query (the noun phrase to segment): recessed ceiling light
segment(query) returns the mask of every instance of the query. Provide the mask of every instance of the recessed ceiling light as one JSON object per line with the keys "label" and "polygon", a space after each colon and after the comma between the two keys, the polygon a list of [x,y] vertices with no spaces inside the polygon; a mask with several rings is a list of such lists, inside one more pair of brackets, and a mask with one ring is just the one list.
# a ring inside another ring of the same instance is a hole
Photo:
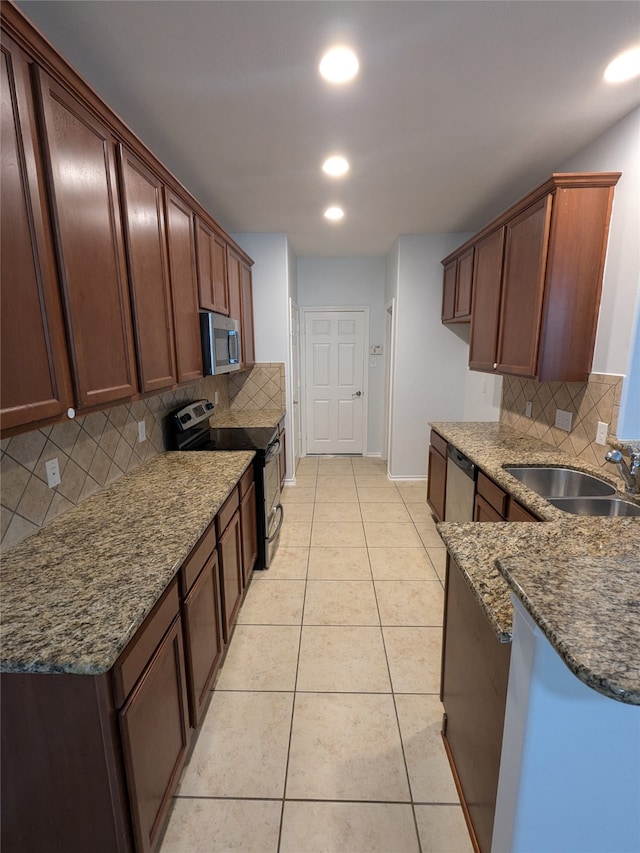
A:
{"label": "recessed ceiling light", "polygon": [[356,55],[352,49],[344,46],[337,46],[328,50],[323,56],[319,66],[320,73],[327,81],[338,84],[347,82],[355,77],[359,69],[359,63]]}
{"label": "recessed ceiling light", "polygon": [[348,161],[343,157],[339,155],[334,155],[325,160],[322,166],[323,171],[328,175],[338,177],[346,174],[350,167]]}
{"label": "recessed ceiling light", "polygon": [[344,215],[344,211],[340,207],[334,206],[326,209],[324,213],[324,217],[332,221],[338,221],[342,219]]}
{"label": "recessed ceiling light", "polygon": [[609,82],[623,82],[640,75],[640,47],[636,47],[617,56],[606,68],[604,72],[604,78]]}

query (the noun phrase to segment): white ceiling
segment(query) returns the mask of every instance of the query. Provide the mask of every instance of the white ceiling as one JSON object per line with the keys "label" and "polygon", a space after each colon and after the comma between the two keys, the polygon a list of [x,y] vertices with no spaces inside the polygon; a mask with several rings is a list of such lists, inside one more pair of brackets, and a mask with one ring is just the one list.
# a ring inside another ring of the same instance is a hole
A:
{"label": "white ceiling", "polygon": [[[367,2],[236,0],[232,2],[174,0],[22,2],[18,5],[221,224],[230,232],[287,232],[296,255],[383,255],[399,234],[473,231],[560,167],[565,159],[640,103],[639,81],[613,87],[602,80],[602,70],[614,55],[640,41],[640,4],[634,2],[564,0],[499,2]],[[323,50],[334,41],[350,43],[360,56],[361,72],[353,84],[332,89],[320,79],[316,69]],[[325,155],[342,151],[353,164],[349,176],[339,181],[328,179],[319,169]],[[329,203],[339,203],[347,212],[342,224],[329,224],[321,214]]]}

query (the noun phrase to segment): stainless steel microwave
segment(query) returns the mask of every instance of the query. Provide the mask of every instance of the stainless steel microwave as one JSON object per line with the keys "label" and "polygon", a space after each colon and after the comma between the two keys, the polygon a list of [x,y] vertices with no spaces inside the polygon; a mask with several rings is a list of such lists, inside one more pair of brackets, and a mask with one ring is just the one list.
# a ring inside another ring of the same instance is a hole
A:
{"label": "stainless steel microwave", "polygon": [[239,327],[238,321],[213,312],[201,312],[200,316],[203,356],[203,367],[205,375],[215,375],[232,372],[241,369],[241,347]]}

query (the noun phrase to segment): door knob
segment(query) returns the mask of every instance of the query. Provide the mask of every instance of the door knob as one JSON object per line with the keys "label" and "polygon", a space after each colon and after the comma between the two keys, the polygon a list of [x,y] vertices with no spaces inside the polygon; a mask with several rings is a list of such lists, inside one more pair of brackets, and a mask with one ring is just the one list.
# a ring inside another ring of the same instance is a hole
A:
{"label": "door knob", "polygon": [[354,393],[353,392],[352,397],[358,397],[362,396],[362,392],[360,391],[358,391]]}

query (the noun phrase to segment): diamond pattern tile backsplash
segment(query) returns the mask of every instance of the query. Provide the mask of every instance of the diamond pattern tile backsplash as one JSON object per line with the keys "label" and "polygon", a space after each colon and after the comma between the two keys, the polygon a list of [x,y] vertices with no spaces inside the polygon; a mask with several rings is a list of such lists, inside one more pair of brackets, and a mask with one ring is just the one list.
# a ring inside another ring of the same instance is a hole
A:
{"label": "diamond pattern tile backsplash", "polygon": [[[217,412],[232,408],[267,408],[284,406],[284,365],[267,363],[233,375],[233,384],[228,376],[206,377],[192,386],[150,397],[2,440],[0,447],[0,488],[2,549],[7,549],[69,509],[137,467],[143,462],[166,449],[163,433],[163,420],[168,412],[184,403],[201,398],[213,400],[215,390],[219,395]],[[57,487],[49,489],[46,481],[45,462],[58,457],[61,481]],[[138,443],[138,421],[145,421],[146,441]]]}
{"label": "diamond pattern tile backsplash", "polygon": [[[565,383],[561,382],[543,383],[512,377],[504,376],[500,420],[526,434],[534,436],[583,460],[598,466],[605,466],[604,456],[610,446],[596,445],[595,440],[598,421],[609,424],[609,434],[615,436],[619,413],[623,376],[592,373],[586,383]],[[568,411],[573,415],[571,432],[566,432],[555,427],[556,408]],[[532,402],[532,417],[526,417],[525,408],[527,400]]]}

